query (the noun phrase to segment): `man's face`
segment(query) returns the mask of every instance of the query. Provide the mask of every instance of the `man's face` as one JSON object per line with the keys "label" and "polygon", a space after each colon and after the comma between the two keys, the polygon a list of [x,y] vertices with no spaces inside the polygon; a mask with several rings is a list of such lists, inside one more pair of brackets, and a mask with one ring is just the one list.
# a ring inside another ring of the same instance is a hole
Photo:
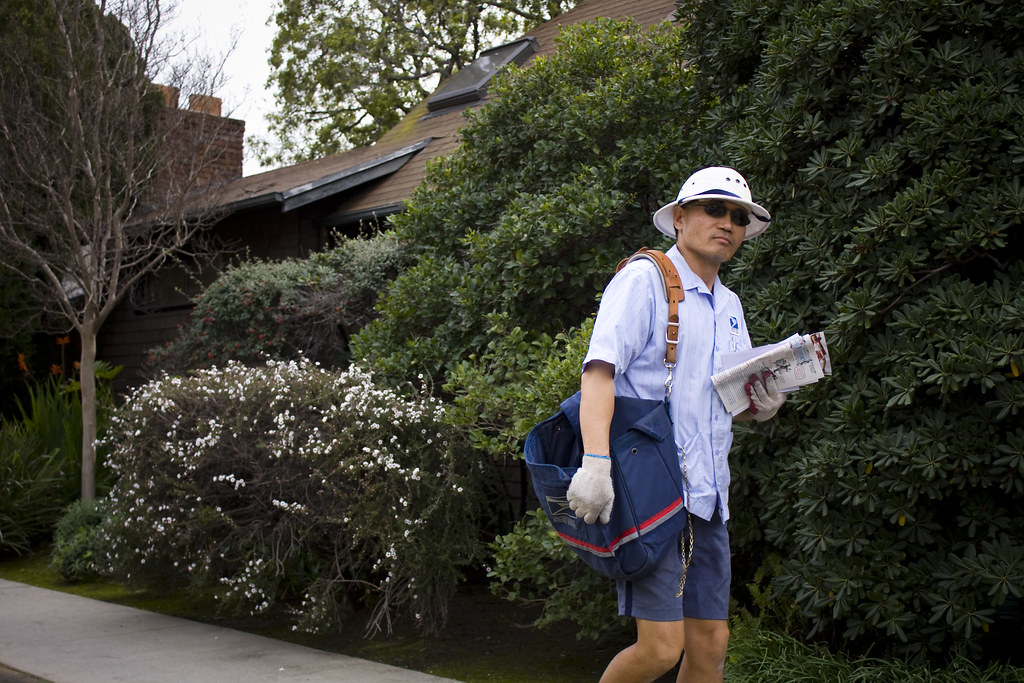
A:
{"label": "man's face", "polygon": [[[689,203],[683,206],[676,206],[674,210],[674,222],[677,232],[677,245],[680,252],[717,269],[723,263],[732,258],[742,243],[746,233],[746,227],[735,223],[733,219],[733,210],[738,209],[746,215],[746,209],[740,205],[720,200],[708,200]],[[725,212],[717,211],[712,206],[711,213],[724,213],[719,216],[713,216],[705,209],[705,205],[713,202],[725,206]]]}

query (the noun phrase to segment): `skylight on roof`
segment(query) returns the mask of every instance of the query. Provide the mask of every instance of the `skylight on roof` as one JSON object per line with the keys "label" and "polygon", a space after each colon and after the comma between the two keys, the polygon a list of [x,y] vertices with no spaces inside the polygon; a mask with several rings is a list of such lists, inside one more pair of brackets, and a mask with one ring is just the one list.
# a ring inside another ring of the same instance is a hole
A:
{"label": "skylight on roof", "polygon": [[536,41],[529,36],[513,42],[484,51],[469,65],[455,73],[447,83],[427,100],[428,112],[435,112],[455,106],[468,104],[481,99],[486,92],[487,86],[492,76],[509,63],[521,64],[536,51]]}

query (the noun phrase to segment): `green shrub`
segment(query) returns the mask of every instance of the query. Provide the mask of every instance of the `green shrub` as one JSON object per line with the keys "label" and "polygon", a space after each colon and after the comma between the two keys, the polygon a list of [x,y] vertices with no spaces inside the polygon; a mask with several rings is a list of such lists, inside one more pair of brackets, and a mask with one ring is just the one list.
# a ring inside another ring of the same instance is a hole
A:
{"label": "green shrub", "polygon": [[250,367],[235,363],[182,377],[164,377],[139,388],[116,417],[109,461],[121,476],[110,495],[111,513],[107,527],[113,576],[136,586],[214,588],[225,609],[258,614],[279,603],[294,612],[295,628],[310,630],[340,627],[347,609],[368,603],[374,607],[373,629],[388,629],[399,614],[411,614],[422,629],[435,630],[443,622],[446,600],[460,579],[461,569],[472,564],[481,554],[482,496],[477,487],[480,465],[460,435],[445,423],[445,406],[421,391],[405,396],[374,384],[370,375],[354,367],[343,373],[325,370],[304,360]]}
{"label": "green shrub", "polygon": [[577,638],[598,638],[626,631],[631,624],[630,620],[615,617],[617,606],[615,583],[599,575],[578,559],[554,531],[542,509],[538,508],[525,516],[509,534],[497,537],[491,545],[495,563],[488,573],[492,580],[491,590],[494,594],[512,601],[543,606],[542,614],[533,625],[541,628],[564,622],[574,623],[578,628]]}
{"label": "green shrub", "polygon": [[522,442],[532,425],[557,410],[560,401],[579,389],[580,367],[592,325],[592,319],[588,319],[581,330],[570,330],[553,338],[545,334],[530,333],[519,327],[510,327],[504,316],[495,315],[490,317],[494,325],[488,330],[491,340],[482,354],[453,365],[445,389],[453,395],[452,421],[468,431],[475,447],[500,462],[522,457]]}
{"label": "green shrub", "polygon": [[[82,432],[80,390],[77,382],[61,383],[52,377],[43,382],[26,386],[26,402],[16,401],[20,419],[0,419],[0,552],[24,553],[51,536],[54,525],[64,510],[80,493]],[[120,370],[100,361],[97,365],[98,397],[98,430],[101,435],[105,429],[112,404],[110,382]],[[101,491],[110,485],[110,472],[100,469],[97,485]]]}
{"label": "green shrub", "polygon": [[325,268],[305,261],[289,260],[277,262],[250,260],[228,268],[200,296],[191,314],[190,322],[175,339],[160,348],[151,350],[149,364],[157,369],[174,372],[217,365],[232,360],[252,364],[271,359],[293,358],[305,354],[316,360],[337,363],[347,359],[345,338],[334,290],[337,286],[337,276]]}
{"label": "green shrub", "polygon": [[66,461],[55,452],[42,452],[38,437],[28,433],[12,423],[5,422],[0,430],[0,556],[10,553],[24,554],[49,534],[53,523],[69,500],[62,490],[71,478],[67,474]]}
{"label": "green shrub", "polygon": [[731,624],[730,646],[726,666],[726,679],[731,683],[761,683],[767,681],[870,681],[874,683],[1007,683],[1024,681],[1024,669],[997,664],[980,666],[963,657],[956,657],[950,663],[938,668],[897,658],[850,657],[834,653],[822,644],[810,644],[790,635],[761,627],[756,620],[734,619]]}
{"label": "green shrub", "polygon": [[408,256],[392,236],[379,235],[368,238],[342,238],[337,247],[309,258],[278,261],[251,260],[239,263],[225,270],[200,296],[187,325],[176,338],[163,347],[151,350],[149,364],[156,369],[171,372],[221,365],[231,360],[258,365],[268,359],[306,359],[337,367],[347,366],[349,358],[349,336],[359,330],[372,316],[378,293],[397,272]]}
{"label": "green shrub", "polygon": [[497,99],[471,115],[458,150],[429,168],[426,179],[401,214],[392,217],[396,237],[412,249],[418,261],[382,294],[378,317],[352,339],[355,357],[368,359],[389,379],[399,381],[420,373],[442,381],[453,366],[486,352],[496,314],[506,329],[521,328],[529,335],[555,335],[574,326],[596,310],[595,295],[602,290],[617,261],[643,244],[660,247],[665,241],[650,225],[650,212],[673,193],[681,173],[676,167],[682,149],[692,154],[699,111],[686,94],[692,80],[680,55],[679,29],[641,30],[634,22],[602,22],[575,27],[562,33],[558,55],[532,61],[528,68],[504,70],[490,87]]}
{"label": "green shrub", "polygon": [[105,506],[103,501],[78,501],[67,507],[63,515],[56,524],[51,551],[50,566],[68,582],[75,583],[95,579],[102,575],[106,548],[106,541],[102,525],[105,518]]}
{"label": "green shrub", "polygon": [[76,389],[63,384],[51,377],[44,381],[29,386],[27,400],[23,403],[19,401],[20,422],[12,423],[39,439],[39,452],[53,452],[73,468],[75,461],[80,463],[81,445],[81,411],[80,394]]}
{"label": "green shrub", "polygon": [[340,237],[337,246],[325,251],[312,254],[309,259],[311,263],[323,266],[337,275],[339,285],[338,296],[343,327],[349,335],[355,334],[376,315],[374,309],[381,291],[402,271],[411,265],[414,258],[408,246],[402,243],[391,233],[380,233],[355,239]]}

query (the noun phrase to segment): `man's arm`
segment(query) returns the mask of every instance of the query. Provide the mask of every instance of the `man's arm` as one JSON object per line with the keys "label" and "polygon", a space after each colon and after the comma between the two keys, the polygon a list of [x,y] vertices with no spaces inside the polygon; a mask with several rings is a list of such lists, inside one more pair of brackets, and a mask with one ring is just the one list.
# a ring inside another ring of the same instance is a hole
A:
{"label": "man's arm", "polygon": [[591,360],[581,376],[580,424],[585,453],[610,456],[609,432],[614,409],[614,366],[604,361]]}
{"label": "man's arm", "polygon": [[571,510],[588,524],[599,522],[605,525],[609,521],[614,498],[614,488],[612,484],[609,433],[614,407],[614,365],[600,361],[590,361],[584,371],[581,382],[580,423],[584,447],[584,453],[581,466],[574,476],[567,491],[567,501]]}

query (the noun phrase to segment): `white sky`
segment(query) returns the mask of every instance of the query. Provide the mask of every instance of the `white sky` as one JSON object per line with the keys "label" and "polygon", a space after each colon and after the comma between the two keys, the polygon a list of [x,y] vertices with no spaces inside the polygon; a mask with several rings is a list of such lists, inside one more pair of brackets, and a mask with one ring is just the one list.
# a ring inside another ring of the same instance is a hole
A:
{"label": "white sky", "polygon": [[[271,18],[274,11],[275,0],[176,0],[175,16],[166,26],[168,31],[195,39],[195,51],[210,55],[223,55],[227,50],[233,34],[237,36],[237,43],[224,65],[225,85],[216,95],[223,99],[223,113],[233,118],[244,120],[246,124],[245,136],[267,137],[267,125],[264,117],[273,107],[272,93],[265,85],[269,73],[268,58],[275,31]],[[247,175],[262,171],[257,160],[247,144],[242,174]],[[181,93],[184,102],[188,94]]]}

